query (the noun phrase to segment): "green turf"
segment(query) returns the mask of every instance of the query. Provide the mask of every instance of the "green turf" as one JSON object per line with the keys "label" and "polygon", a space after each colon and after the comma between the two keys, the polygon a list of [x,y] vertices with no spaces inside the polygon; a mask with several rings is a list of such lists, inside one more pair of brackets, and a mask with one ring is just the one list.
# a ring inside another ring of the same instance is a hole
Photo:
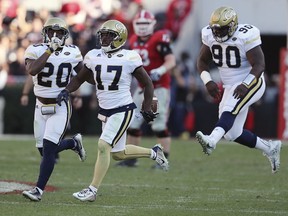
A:
{"label": "green turf", "polygon": [[[56,165],[53,175],[48,184],[59,188],[58,192],[45,192],[41,202],[32,202],[26,199],[20,194],[0,194],[0,215],[7,216],[81,216],[99,215],[108,216],[146,215],[153,216],[180,216],[184,215],[191,216],[233,216],[254,215],[269,216],[288,215],[288,157],[288,144],[283,145],[281,156],[281,169],[279,173],[273,175],[267,158],[262,156],[260,151],[233,144],[219,143],[216,149],[210,157],[202,154],[201,147],[193,139],[186,141],[174,139],[171,151],[169,172],[158,170],[152,170],[153,161],[148,159],[140,159],[138,168],[124,168],[114,166],[116,162],[112,160],[111,166],[101,187],[96,201],[91,203],[80,202],[72,197],[72,193],[80,190],[89,185],[91,181],[96,157],[96,147],[97,137],[83,137],[88,156],[86,162],[80,162],[74,152],[70,151],[61,152],[60,163]],[[12,180],[28,182],[35,182],[38,176],[39,164],[39,155],[34,146],[34,140],[2,140],[0,142],[0,180]],[[143,146],[149,147],[154,145],[155,140],[146,138],[143,141]]]}

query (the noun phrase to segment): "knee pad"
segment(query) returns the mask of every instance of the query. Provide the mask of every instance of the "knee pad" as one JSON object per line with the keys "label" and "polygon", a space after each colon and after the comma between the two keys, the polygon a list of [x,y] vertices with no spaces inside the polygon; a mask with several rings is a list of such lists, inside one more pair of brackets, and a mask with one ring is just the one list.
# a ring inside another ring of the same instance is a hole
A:
{"label": "knee pad", "polygon": [[170,131],[169,133],[168,129],[161,131],[156,131],[154,132],[157,137],[159,138],[163,138],[170,137]]}
{"label": "knee pad", "polygon": [[142,131],[138,129],[128,129],[127,131],[128,135],[129,135],[133,136],[138,137],[142,136]]}

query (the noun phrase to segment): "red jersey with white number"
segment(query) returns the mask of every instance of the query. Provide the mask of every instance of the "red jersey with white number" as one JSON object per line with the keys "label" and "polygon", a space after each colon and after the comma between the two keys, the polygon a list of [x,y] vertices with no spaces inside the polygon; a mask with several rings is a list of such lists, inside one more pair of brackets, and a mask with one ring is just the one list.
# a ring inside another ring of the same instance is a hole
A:
{"label": "red jersey with white number", "polygon": [[[171,42],[170,36],[170,32],[166,30],[159,30],[154,33],[148,40],[144,42],[140,40],[136,34],[132,35],[129,41],[130,47],[132,49],[138,52],[142,59],[144,68],[147,72],[149,76],[150,75],[150,71],[159,67],[164,64],[164,59],[165,55],[162,54],[160,50],[160,45],[163,44],[167,44],[169,47]],[[159,81],[153,81],[154,87],[155,88],[163,87],[168,89],[169,87],[170,89],[170,79],[171,81],[170,73],[168,70],[166,73],[162,75]]]}

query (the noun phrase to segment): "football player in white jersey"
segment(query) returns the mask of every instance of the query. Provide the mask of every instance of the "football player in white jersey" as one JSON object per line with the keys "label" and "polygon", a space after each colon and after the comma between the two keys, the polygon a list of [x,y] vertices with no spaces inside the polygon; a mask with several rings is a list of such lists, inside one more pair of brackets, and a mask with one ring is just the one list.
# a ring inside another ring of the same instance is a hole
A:
{"label": "football player in white jersey", "polygon": [[[236,12],[231,7],[220,7],[213,12],[210,19],[209,25],[202,29],[202,42],[203,42],[197,62],[198,70],[209,94],[216,99],[221,99],[219,106],[219,119],[210,135],[205,135],[200,131],[196,132],[196,137],[201,145],[204,153],[210,155],[222,137],[229,141],[233,141],[245,146],[261,150],[271,163],[273,173],[278,172],[280,165],[280,152],[282,143],[278,140],[273,141],[271,140],[267,141],[259,137],[250,131],[243,128],[245,123],[249,107],[261,98],[265,90],[265,81],[264,76],[265,64],[264,55],[261,48],[261,41],[260,32],[255,26],[248,24],[238,24],[238,18]],[[213,61],[218,68],[221,80],[222,80],[224,91],[222,96],[217,84],[211,78],[209,71],[209,64]]]}
{"label": "football player in white jersey", "polygon": [[57,99],[59,103],[63,100],[65,101],[69,98],[69,93],[75,91],[85,81],[95,85],[100,108],[98,113],[98,117],[102,122],[102,132],[98,141],[98,154],[95,166],[93,179],[89,187],[73,194],[74,197],[82,201],[94,201],[98,190],[102,181],[105,176],[110,164],[110,153],[115,160],[120,160],[136,158],[150,158],[156,161],[164,170],[168,170],[168,162],[164,155],[161,145],[157,144],[151,149],[133,145],[126,144],[126,133],[134,117],[136,106],[133,101],[130,90],[131,81],[133,75],[144,87],[144,97],[142,114],[144,119],[148,122],[153,121],[156,116],[151,110],[151,106],[154,88],[151,80],[144,69],[141,58],[136,51],[123,49],[122,48],[126,41],[128,33],[126,27],[120,22],[116,20],[108,20],[102,24],[98,32],[100,37],[101,49],[94,49],[88,52],[84,58],[84,67],[71,81],[59,95]]}
{"label": "football player in white jersey", "polygon": [[34,134],[36,141],[36,146],[43,157],[40,166],[40,171],[36,187],[31,190],[23,191],[23,196],[33,201],[40,201],[42,194],[54,168],[55,157],[56,153],[60,152],[66,149],[71,149],[77,153],[81,161],[85,160],[86,154],[82,144],[82,138],[81,134],[77,134],[71,139],[63,139],[64,134],[68,126],[71,115],[71,108],[70,101],[63,101],[61,105],[56,104],[56,97],[66,86],[69,82],[73,71],[77,72],[83,67],[83,58],[77,46],[71,45],[65,45],[65,41],[69,35],[68,28],[64,20],[56,17],[52,17],[47,20],[42,30],[43,39],[43,43],[31,45],[27,48],[24,55],[26,68],[27,72],[32,76],[34,87],[34,93],[36,97],[36,102],[34,118]]}

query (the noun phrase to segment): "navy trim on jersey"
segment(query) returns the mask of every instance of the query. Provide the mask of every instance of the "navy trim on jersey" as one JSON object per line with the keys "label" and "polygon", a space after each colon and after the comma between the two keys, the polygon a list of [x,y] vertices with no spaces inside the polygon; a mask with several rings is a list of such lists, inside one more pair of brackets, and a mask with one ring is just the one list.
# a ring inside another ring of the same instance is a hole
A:
{"label": "navy trim on jersey", "polygon": [[109,117],[114,114],[116,113],[123,112],[124,112],[135,109],[136,107],[135,103],[133,101],[133,103],[125,105],[126,106],[123,106],[111,109],[104,109],[100,107],[98,113],[99,113],[105,116]]}

